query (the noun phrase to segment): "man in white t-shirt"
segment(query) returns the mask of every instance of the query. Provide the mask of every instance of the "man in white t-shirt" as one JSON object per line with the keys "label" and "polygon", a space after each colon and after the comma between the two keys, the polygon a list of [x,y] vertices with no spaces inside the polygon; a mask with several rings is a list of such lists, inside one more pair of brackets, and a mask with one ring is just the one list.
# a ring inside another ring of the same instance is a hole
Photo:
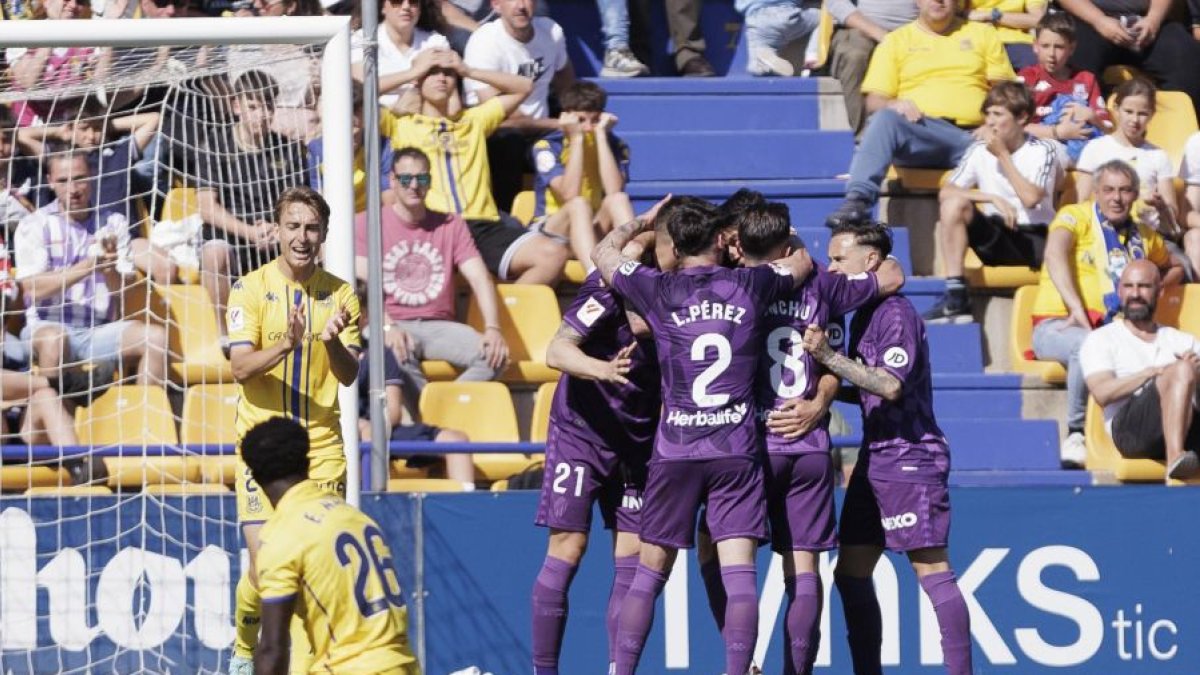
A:
{"label": "man in white t-shirt", "polygon": [[[463,60],[469,67],[520,75],[533,80],[533,90],[519,108],[488,140],[489,162],[492,169],[493,196],[501,209],[508,210],[521,187],[522,173],[533,170],[527,161],[532,142],[546,133],[560,130],[558,120],[550,116],[549,95],[556,94],[574,82],[575,75],[567,54],[565,35],[561,27],[549,17],[534,16],[536,0],[492,0],[492,6],[499,18],[483,25],[473,33],[467,44]],[[497,95],[496,89],[469,78],[465,83],[467,105],[474,106]]]}
{"label": "man in white t-shirt", "polygon": [[1080,349],[1080,362],[1091,395],[1103,406],[1106,426],[1117,448],[1125,458],[1167,459],[1167,479],[1185,479],[1200,473],[1200,459],[1195,451],[1200,445],[1200,424],[1195,424],[1196,391],[1200,378],[1200,344],[1193,335],[1155,323],[1154,314],[1162,283],[1158,268],[1148,260],[1135,260],[1125,268],[1117,288],[1123,317],[1091,332]]}
{"label": "man in white t-shirt", "polygon": [[1047,234],[1047,226],[1054,218],[1054,194],[1063,171],[1053,143],[1028,134],[1023,130],[1034,110],[1034,102],[1027,88],[1019,82],[1001,82],[992,87],[983,104],[985,122],[981,131],[983,138],[970,146],[959,165],[939,193],[940,218],[937,228],[937,240],[947,280],[946,294],[923,316],[928,322],[955,322],[972,320],[971,307],[963,270],[964,258],[968,244],[986,265],[1023,265],[1036,269],[1041,265]]}

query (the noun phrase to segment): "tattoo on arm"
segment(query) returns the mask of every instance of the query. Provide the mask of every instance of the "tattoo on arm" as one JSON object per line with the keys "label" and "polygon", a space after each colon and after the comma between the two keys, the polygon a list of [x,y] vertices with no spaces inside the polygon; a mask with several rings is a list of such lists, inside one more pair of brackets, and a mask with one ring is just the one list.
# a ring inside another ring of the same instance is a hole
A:
{"label": "tattoo on arm", "polygon": [[893,375],[882,368],[868,367],[837,352],[833,353],[821,362],[832,372],[859,387],[893,401],[899,394],[901,390],[901,382]]}
{"label": "tattoo on arm", "polygon": [[592,253],[592,259],[606,283],[611,283],[614,272],[623,264],[629,261],[621,253],[625,246],[630,241],[644,228],[639,220],[635,219],[616,227],[595,246]]}
{"label": "tattoo on arm", "polygon": [[566,322],[562,322],[553,339],[557,340],[560,339],[577,345],[581,343],[583,339],[582,335]]}

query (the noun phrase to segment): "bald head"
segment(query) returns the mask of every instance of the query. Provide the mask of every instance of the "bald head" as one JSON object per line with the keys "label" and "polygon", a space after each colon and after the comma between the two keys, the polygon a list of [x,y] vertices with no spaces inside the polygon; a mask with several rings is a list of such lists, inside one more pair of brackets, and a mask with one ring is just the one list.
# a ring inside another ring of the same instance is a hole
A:
{"label": "bald head", "polygon": [[1135,322],[1149,321],[1153,318],[1161,286],[1161,277],[1158,267],[1148,260],[1140,259],[1128,263],[1121,276],[1118,291],[1122,312],[1126,319]]}

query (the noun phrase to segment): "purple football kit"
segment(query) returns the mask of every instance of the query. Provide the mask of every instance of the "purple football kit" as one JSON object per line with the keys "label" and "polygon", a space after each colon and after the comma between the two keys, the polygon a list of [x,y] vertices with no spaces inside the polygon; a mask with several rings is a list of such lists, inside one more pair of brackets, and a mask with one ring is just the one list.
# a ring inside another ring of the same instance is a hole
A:
{"label": "purple football kit", "polygon": [[851,323],[850,356],[865,365],[886,370],[902,382],[902,395],[893,403],[865,390],[859,390],[863,421],[863,446],[848,488],[842,512],[839,540],[842,545],[878,545],[897,552],[947,546],[950,526],[949,497],[947,487],[950,459],[948,445],[936,422],[933,411],[931,370],[924,323],[908,299],[895,295],[858,311]]}
{"label": "purple football kit", "polygon": [[546,470],[535,524],[567,531],[586,532],[590,530],[593,503],[598,502],[606,528],[638,533],[638,520],[645,477],[661,407],[660,378],[653,340],[648,337],[636,339],[627,321],[623,302],[605,285],[596,271],[589,275],[562,319],[583,338],[579,346],[586,355],[608,362],[622,349],[635,342],[626,386],[561,375],[551,407],[545,464]]}
{"label": "purple football kit", "polygon": [[662,379],[663,409],[648,474],[642,517],[642,540],[674,548],[692,547],[699,506],[707,506],[707,525],[715,541],[733,538],[764,539],[766,532],[764,496],[760,462],[761,438],[757,427],[754,382],[764,336],[763,305],[792,297],[794,284],[790,271],[773,265],[742,269],[709,267],[689,268],[666,274],[632,262],[624,264],[613,277],[613,288],[648,322],[655,340]]}
{"label": "purple football kit", "polygon": [[[851,276],[832,274],[819,267],[791,296],[768,304],[765,313],[766,348],[760,357],[757,384],[759,411],[763,416],[794,398],[812,399],[815,394],[821,367],[802,347],[803,334],[808,326],[826,327],[836,318],[873,300],[878,292],[877,281],[873,273]],[[764,429],[764,435],[769,456],[766,468],[766,487],[772,546],[780,554],[796,550],[822,551],[834,549],[837,543],[834,507],[834,471],[830,455],[830,439],[827,419],[800,438],[790,440]]]}

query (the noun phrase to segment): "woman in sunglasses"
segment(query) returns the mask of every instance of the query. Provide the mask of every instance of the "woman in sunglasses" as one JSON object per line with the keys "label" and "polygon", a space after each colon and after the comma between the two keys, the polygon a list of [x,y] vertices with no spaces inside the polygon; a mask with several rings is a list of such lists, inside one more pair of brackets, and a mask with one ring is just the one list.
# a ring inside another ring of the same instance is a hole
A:
{"label": "woman in sunglasses", "polygon": [[[376,35],[378,46],[378,69],[380,104],[389,108],[396,104],[399,94],[412,89],[418,73],[412,64],[420,51],[433,47],[450,48],[445,36],[446,30],[439,0],[383,0],[380,13],[381,18]],[[364,81],[362,35],[361,29],[352,35],[351,73],[354,80],[360,84]]]}

